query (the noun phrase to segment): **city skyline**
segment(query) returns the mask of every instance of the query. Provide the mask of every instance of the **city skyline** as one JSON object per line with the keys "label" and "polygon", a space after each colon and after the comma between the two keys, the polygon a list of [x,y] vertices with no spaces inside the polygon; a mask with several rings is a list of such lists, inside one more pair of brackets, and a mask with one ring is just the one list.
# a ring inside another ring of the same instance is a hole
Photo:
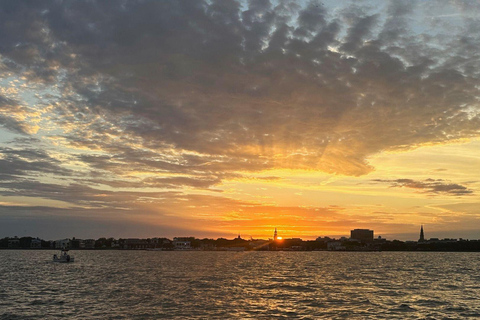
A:
{"label": "city skyline", "polygon": [[322,1],[256,0],[88,2],[1,2],[0,10],[0,237],[19,236],[96,238],[103,236],[118,238],[185,235],[194,234],[200,237],[236,237],[269,238],[275,226],[284,236],[314,239],[319,236],[339,237],[356,228],[375,230],[375,235],[398,240],[418,240],[419,226],[424,225],[426,237],[480,239],[480,28],[480,5],[474,1]]}
{"label": "city skyline", "polygon": [[[350,237],[343,235],[337,238],[328,236],[318,236],[315,240],[325,239],[336,240],[340,240],[351,239],[366,243],[378,240],[387,240],[396,241],[400,239],[387,239],[374,233],[374,230],[366,229],[360,229],[356,229],[350,230]],[[274,242],[286,240],[304,240],[299,237],[290,237],[280,234],[276,227],[273,232],[273,237],[266,239],[255,239],[250,236],[248,240],[240,234],[233,238],[233,240],[237,239],[254,241],[257,240],[273,241]],[[423,242],[443,240],[480,241],[480,239],[456,239],[445,237],[437,237],[425,238],[423,225],[421,225],[417,240],[410,239],[409,242]],[[202,238],[192,235],[187,236],[185,235],[180,236],[178,235],[170,238],[176,239],[191,238],[200,240]],[[145,239],[167,239],[169,238],[162,235],[158,235],[154,237],[142,238]],[[75,237],[66,237],[65,240],[86,240]],[[107,237],[103,236],[98,239],[116,239],[113,237]],[[26,236],[35,239],[41,239],[38,237],[32,236]],[[5,237],[6,238],[12,238],[16,239],[21,237],[16,236],[12,237]],[[216,238],[205,238],[202,239],[214,240]],[[47,241],[59,241],[58,240],[47,239]],[[222,239],[229,240],[218,236],[218,240]],[[129,239],[142,239],[137,237],[135,238],[126,238]]]}
{"label": "city skyline", "polygon": [[423,224],[420,228],[418,240],[403,241],[396,239],[388,239],[380,237],[374,237],[374,230],[366,229],[354,229],[350,231],[350,237],[331,238],[327,237],[319,237],[314,240],[305,240],[298,237],[292,238],[281,236],[275,227],[272,238],[264,239],[242,238],[240,234],[233,239],[221,238],[199,238],[194,236],[166,238],[161,236],[146,238],[113,238],[101,237],[97,239],[80,239],[75,237],[52,240],[46,240],[35,237],[10,237],[0,238],[0,249],[37,249],[88,250],[136,250],[159,251],[233,251],[237,252],[250,251],[348,251],[352,252],[367,251],[421,251],[476,252],[480,251],[480,239],[425,238]]}

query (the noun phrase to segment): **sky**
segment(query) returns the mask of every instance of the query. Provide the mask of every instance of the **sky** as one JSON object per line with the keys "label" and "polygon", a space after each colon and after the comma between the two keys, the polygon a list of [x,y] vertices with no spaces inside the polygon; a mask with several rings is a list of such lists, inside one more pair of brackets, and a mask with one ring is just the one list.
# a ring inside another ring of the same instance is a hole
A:
{"label": "sky", "polygon": [[313,239],[320,236],[348,236],[353,228],[367,228],[388,239],[417,240],[423,224],[426,237],[480,239],[480,3],[472,0],[352,1],[325,1],[254,0],[68,1],[0,1],[0,236],[36,236],[46,239],[116,237],[172,237],[177,236],[271,238],[276,227],[280,236]]}

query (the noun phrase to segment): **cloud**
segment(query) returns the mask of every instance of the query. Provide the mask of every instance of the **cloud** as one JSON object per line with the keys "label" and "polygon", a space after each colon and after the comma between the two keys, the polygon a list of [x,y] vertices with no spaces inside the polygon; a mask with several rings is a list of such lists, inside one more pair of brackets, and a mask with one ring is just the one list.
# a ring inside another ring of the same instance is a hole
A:
{"label": "cloud", "polygon": [[22,121],[26,112],[18,103],[18,102],[0,95],[0,125],[6,129],[12,132],[26,135],[33,132],[30,129],[30,127],[26,122]]}
{"label": "cloud", "polygon": [[389,183],[391,187],[402,188],[409,188],[417,190],[425,193],[436,194],[442,194],[458,196],[473,194],[473,190],[469,189],[462,185],[454,183],[450,183],[442,179],[433,179],[429,178],[422,181],[420,181],[409,179],[400,179],[390,180],[376,179],[372,181],[383,183]]}
{"label": "cloud", "polygon": [[[65,137],[72,145],[109,150],[116,147],[106,135],[114,135],[120,143],[135,140],[141,146],[155,149],[158,154],[171,147],[233,161],[232,170],[266,169],[276,166],[288,168],[313,168],[331,173],[362,175],[372,170],[366,160],[368,156],[383,150],[414,148],[427,143],[437,143],[478,136],[479,118],[467,113],[467,107],[477,105],[478,75],[473,74],[479,41],[473,37],[442,38],[441,34],[415,34],[406,21],[413,18],[415,3],[392,3],[383,18],[381,12],[371,14],[363,7],[346,8],[338,14],[315,2],[304,8],[287,1],[277,7],[268,2],[252,2],[246,8],[233,1],[194,2],[184,1],[145,1],[120,3],[87,2],[45,3],[28,6],[22,2],[6,4],[0,28],[5,39],[0,50],[3,57],[15,65],[14,72],[49,83],[57,81],[63,95],[56,108],[58,123],[69,129]],[[228,170],[229,165],[222,159],[213,170]],[[26,23],[13,23],[23,16],[30,17]],[[444,44],[444,50],[433,48],[438,41]],[[182,162],[186,159],[180,153],[175,162]],[[71,104],[74,95],[82,98]],[[292,18],[291,12],[299,13],[297,18]]]}
{"label": "cloud", "polygon": [[0,175],[9,179],[17,179],[31,175],[38,175],[55,174],[59,176],[68,176],[74,173],[70,170],[63,168],[60,161],[49,156],[45,151],[36,149],[28,148],[17,150],[16,149],[0,147]]}

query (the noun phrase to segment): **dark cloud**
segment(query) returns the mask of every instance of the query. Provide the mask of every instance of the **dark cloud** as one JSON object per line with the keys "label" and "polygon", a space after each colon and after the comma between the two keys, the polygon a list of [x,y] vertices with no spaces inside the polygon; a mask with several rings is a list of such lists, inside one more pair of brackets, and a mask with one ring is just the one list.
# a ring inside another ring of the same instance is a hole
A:
{"label": "dark cloud", "polygon": [[433,179],[429,178],[422,181],[418,181],[410,179],[403,179],[387,180],[377,179],[372,181],[384,183],[389,183],[391,187],[395,187],[400,188],[404,187],[407,188],[415,189],[422,192],[433,194],[444,194],[458,196],[473,194],[473,190],[469,189],[462,185],[454,183],[450,183],[442,179]]}
{"label": "dark cloud", "polygon": [[180,188],[189,187],[199,189],[210,189],[211,192],[216,190],[210,188],[220,183],[221,179],[218,177],[192,177],[176,176],[178,177],[154,178],[148,178],[137,181],[115,180],[110,180],[94,179],[89,181],[90,183],[98,185],[102,184],[117,188],[144,188],[176,189]]}
{"label": "dark cloud", "polygon": [[347,35],[344,42],[340,49],[348,53],[353,53],[364,45],[363,42],[367,40],[367,36],[369,36],[374,25],[377,20],[377,15],[372,15],[370,16],[364,16],[354,18],[355,21],[347,31]]}
{"label": "dark cloud", "polygon": [[[313,169],[330,173],[360,176],[372,171],[367,157],[382,151],[407,150],[421,146],[479,137],[480,119],[477,112],[480,72],[478,20],[466,19],[454,29],[440,26],[432,30],[418,27],[418,17],[426,7],[414,1],[391,1],[384,12],[359,5],[347,5],[341,10],[333,10],[317,1],[303,6],[294,1],[212,1],[159,1],[48,1],[44,2],[14,1],[0,3],[0,60],[10,76],[25,79],[27,85],[40,85],[48,93],[42,102],[47,106],[41,117],[57,130],[50,138],[65,147],[76,148],[78,152],[66,155],[62,163],[46,151],[34,154],[24,143],[14,142],[18,149],[5,150],[0,166],[1,174],[18,177],[39,173],[70,176],[71,172],[64,168],[76,160],[90,176],[75,180],[68,188],[57,186],[67,195],[85,195],[81,201],[91,200],[92,190],[77,190],[83,184],[94,183],[127,188],[153,187],[171,189],[183,187],[212,189],[224,179],[239,174],[277,168]],[[33,132],[23,104],[32,103],[32,98],[18,95],[18,100],[0,96],[0,124],[10,131],[27,135]],[[389,181],[432,193],[466,194],[472,191],[460,185],[429,181],[413,182]],[[35,190],[18,178],[12,190]],[[463,14],[472,6],[451,5]],[[131,176],[135,171],[151,176],[142,179]],[[53,191],[43,196],[58,198]]]}
{"label": "dark cloud", "polygon": [[[478,135],[478,117],[470,118],[464,108],[476,103],[478,79],[466,74],[465,59],[470,61],[469,71],[476,64],[471,60],[478,45],[477,39],[441,40],[453,47],[464,41],[461,55],[437,50],[412,38],[407,21],[416,4],[391,2],[384,25],[377,14],[369,15],[360,7],[346,9],[338,18],[317,2],[302,8],[285,4],[275,8],[269,1],[252,1],[244,11],[236,1],[153,1],[116,3],[72,1],[60,4],[52,2],[30,7],[23,4],[9,5],[7,21],[28,15],[29,23],[10,28],[23,43],[21,47],[9,36],[1,52],[18,64],[45,71],[49,82],[51,64],[68,71],[62,85],[83,96],[82,103],[68,104],[59,114],[59,122],[83,124],[66,136],[72,145],[110,150],[117,147],[104,138],[106,134],[119,136],[122,143],[133,137],[142,145],[162,151],[170,147],[202,153],[208,157],[226,157],[230,163],[215,161],[217,171],[232,169],[267,169],[273,166],[315,168],[333,173],[359,175],[371,171],[365,157],[381,150],[415,147],[424,143],[435,143]],[[287,7],[299,14],[295,21],[284,11]],[[177,155],[176,162],[185,163],[184,155]],[[427,35],[433,43],[439,40],[433,35]],[[48,35],[38,34],[39,25]],[[283,154],[280,161],[270,155]]]}
{"label": "dark cloud", "polygon": [[141,207],[143,202],[150,202],[158,199],[173,198],[181,193],[169,192],[143,192],[121,191],[111,191],[98,189],[78,183],[71,183],[62,185],[54,183],[47,183],[36,180],[28,179],[18,179],[14,180],[0,181],[0,195],[6,196],[25,197],[33,197],[61,201],[76,206],[99,209],[104,208],[110,208],[110,210],[131,210],[135,208]]}
{"label": "dark cloud", "polygon": [[0,95],[0,125],[6,129],[13,132],[25,135],[29,133],[29,127],[27,124],[15,117],[15,115],[22,115],[26,112],[19,104],[18,102]]}
{"label": "dark cloud", "polygon": [[54,174],[60,176],[68,176],[74,173],[70,170],[63,168],[60,161],[51,157],[44,151],[36,149],[27,148],[19,150],[0,147],[0,174],[5,177],[9,176],[12,179],[17,179],[21,177],[32,175],[39,175]]}

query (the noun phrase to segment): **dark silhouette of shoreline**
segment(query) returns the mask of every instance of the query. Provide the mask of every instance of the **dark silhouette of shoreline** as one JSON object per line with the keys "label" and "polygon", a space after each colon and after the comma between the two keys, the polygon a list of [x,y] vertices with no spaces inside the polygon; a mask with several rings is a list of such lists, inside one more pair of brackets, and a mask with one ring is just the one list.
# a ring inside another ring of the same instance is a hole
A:
{"label": "dark silhouette of shoreline", "polygon": [[53,241],[47,241],[42,239],[30,237],[6,237],[0,240],[0,249],[17,249],[46,250],[65,248],[76,250],[138,250],[161,251],[285,251],[396,251],[426,251],[473,252],[480,251],[480,240],[454,239],[441,239],[433,238],[421,241],[412,241],[388,240],[380,238],[369,241],[362,241],[344,237],[337,239],[326,237],[320,237],[315,240],[303,240],[299,238],[265,240],[261,239],[243,240],[240,236],[231,240],[223,238],[214,239],[189,237],[177,237],[170,239],[161,237],[157,238],[122,238],[118,239],[110,238],[88,239],[64,239]]}

